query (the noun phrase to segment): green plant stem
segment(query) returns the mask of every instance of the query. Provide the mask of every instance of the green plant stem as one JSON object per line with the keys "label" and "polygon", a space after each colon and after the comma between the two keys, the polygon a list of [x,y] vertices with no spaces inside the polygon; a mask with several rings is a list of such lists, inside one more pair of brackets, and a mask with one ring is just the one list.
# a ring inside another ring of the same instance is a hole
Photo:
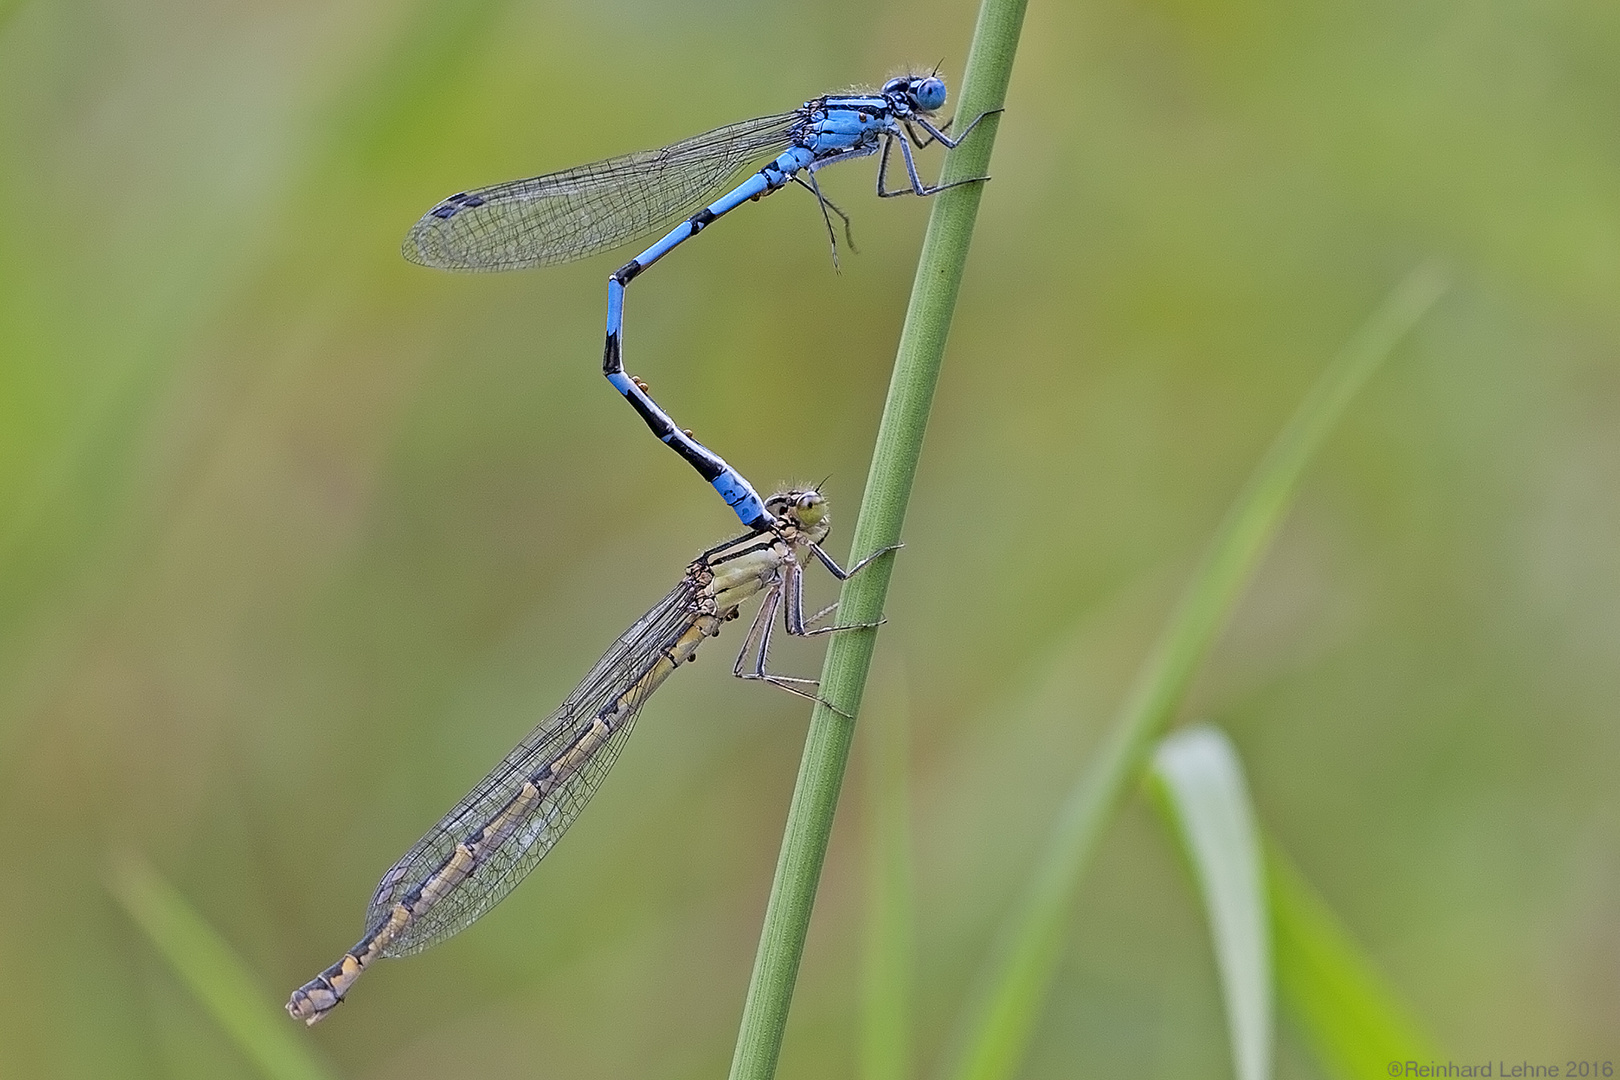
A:
{"label": "green plant stem", "polygon": [[986,984],[970,1017],[954,1080],[1008,1080],[1019,1066],[1059,958],[1069,904],[1104,827],[1142,773],[1151,745],[1170,722],[1193,676],[1275,534],[1306,464],[1349,402],[1394,347],[1443,292],[1445,284],[1438,271],[1424,267],[1399,285],[1331,363],[1252,473],[1219,528],[1166,627],[1141,668],[1109,734],[1061,806],[1054,827],[1017,910],[1004,929]]}
{"label": "green plant stem", "polygon": [[[834,635],[824,663],[820,693],[845,715],[819,704],[814,709],[765,918],[730,1074],[732,1080],[769,1080],[774,1074],[853,733],[853,717],[858,711],[876,638],[873,630]],[[983,187],[972,182],[935,196],[851,549],[857,555],[898,543]],[[967,64],[956,115],[965,121],[1003,105],[1027,0],[983,0]],[[881,618],[893,560],[884,558],[844,584],[839,609],[841,622],[871,622]],[[1000,115],[989,115],[946,160],[941,182],[986,175]]]}

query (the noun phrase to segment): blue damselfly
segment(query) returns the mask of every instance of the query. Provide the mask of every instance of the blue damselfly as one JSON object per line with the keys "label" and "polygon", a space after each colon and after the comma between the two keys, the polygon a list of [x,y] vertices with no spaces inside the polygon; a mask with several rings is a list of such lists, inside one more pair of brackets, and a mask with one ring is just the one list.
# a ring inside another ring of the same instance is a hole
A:
{"label": "blue damselfly", "polygon": [[875,551],[846,571],[819,546],[831,527],[826,500],[817,490],[779,492],[766,502],[770,524],[703,552],[689,567],[674,590],[638,620],[612,645],[568,698],[382,877],[369,905],[364,937],[336,963],[291,994],[287,1012],[312,1026],[336,1007],[373,959],[416,953],[463,930],[505,897],[554,845],[594,793],[613,764],[645,702],[662,683],[753,596],[765,595],[732,670],[739,678],[762,680],[816,701],[815,682],[767,672],[766,659],[778,610],[789,633],[800,636],[871,627],[876,623],[810,628],[832,609],[806,619],[803,606],[803,567],[811,556],[842,581],[893,548]]}
{"label": "blue damselfly", "polygon": [[[768,512],[754,488],[722,459],[685,432],[650,397],[643,382],[625,373],[622,358],[623,295],[627,284],[669,252],[739,205],[764,197],[794,181],[812,192],[821,208],[836,259],[836,238],[831,215],[839,216],[848,230],[849,218],[821,194],[815,174],[829,165],[882,152],[876,179],[878,196],[927,195],[983,177],[930,186],[921,181],[912,152],[936,141],[953,149],[987,114],[980,114],[955,139],[945,133],[951,122],[936,126],[929,118],[946,104],[945,81],[932,74],[891,78],[879,91],[819,96],[790,112],[745,120],[658,149],[634,153],[537,177],[457,193],[432,208],[409,232],[404,243],[405,258],[423,265],[457,271],[509,270],[568,262],[645,237],[687,214],[691,215],[610,277],[603,373],[656,434],[711,483],[746,526],[763,528]],[[885,181],[893,147],[900,149],[909,183],[891,191]],[[770,154],[772,161],[717,199],[704,205],[744,168]]]}

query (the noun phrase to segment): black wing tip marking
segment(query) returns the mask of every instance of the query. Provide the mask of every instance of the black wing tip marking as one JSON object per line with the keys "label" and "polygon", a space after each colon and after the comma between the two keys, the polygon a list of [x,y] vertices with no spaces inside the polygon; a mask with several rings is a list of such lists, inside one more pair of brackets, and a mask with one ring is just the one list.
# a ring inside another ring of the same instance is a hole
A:
{"label": "black wing tip marking", "polygon": [[462,270],[483,269],[484,267],[456,256],[446,249],[443,237],[437,234],[442,222],[450,221],[464,210],[484,206],[487,200],[478,193],[460,192],[443,200],[424,215],[408,233],[402,245],[402,253],[408,262],[435,268]]}
{"label": "black wing tip marking", "polygon": [[474,193],[462,192],[451,196],[429,211],[429,216],[448,220],[463,209],[483,206],[487,200]]}

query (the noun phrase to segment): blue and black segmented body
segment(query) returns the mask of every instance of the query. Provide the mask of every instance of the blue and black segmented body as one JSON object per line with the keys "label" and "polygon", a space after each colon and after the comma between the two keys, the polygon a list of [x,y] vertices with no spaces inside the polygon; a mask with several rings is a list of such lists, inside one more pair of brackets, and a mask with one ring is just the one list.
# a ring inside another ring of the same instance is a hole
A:
{"label": "blue and black segmented body", "polygon": [[[795,181],[815,194],[837,251],[829,212],[844,215],[820,194],[814,174],[830,165],[882,151],[877,178],[878,196],[930,195],[955,184],[928,186],[918,176],[912,150],[936,141],[954,148],[984,116],[980,115],[953,139],[928,119],[947,101],[946,85],[936,75],[895,77],[876,92],[820,96],[791,112],[744,121],[662,148],[452,196],[427,213],[407,235],[404,251],[410,261],[451,270],[503,270],[558,263],[592,254],[648,234],[712,195],[745,166],[770,151],[779,151],[774,159],[732,189],[689,216],[610,277],[603,371],[653,432],[699,472],[751,529],[767,528],[772,518],[753,486],[718,456],[682,429],[623,368],[623,301],[626,285],[662,257],[744,202],[760,199]],[[890,151],[899,145],[909,183],[892,191],[885,184]]]}

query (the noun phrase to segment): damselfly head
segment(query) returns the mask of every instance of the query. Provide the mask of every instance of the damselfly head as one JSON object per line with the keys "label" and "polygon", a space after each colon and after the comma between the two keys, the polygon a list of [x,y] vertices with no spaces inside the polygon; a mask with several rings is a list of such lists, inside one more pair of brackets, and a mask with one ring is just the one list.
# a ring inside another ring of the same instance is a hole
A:
{"label": "damselfly head", "polygon": [[826,497],[815,489],[782,491],[766,499],[766,509],[774,516],[794,525],[817,543],[825,536],[830,528],[830,516]]}
{"label": "damselfly head", "polygon": [[926,76],[911,75],[894,78],[884,84],[882,92],[885,96],[898,97],[913,111],[923,113],[932,113],[943,107],[947,99],[946,83],[935,75],[931,74]]}

